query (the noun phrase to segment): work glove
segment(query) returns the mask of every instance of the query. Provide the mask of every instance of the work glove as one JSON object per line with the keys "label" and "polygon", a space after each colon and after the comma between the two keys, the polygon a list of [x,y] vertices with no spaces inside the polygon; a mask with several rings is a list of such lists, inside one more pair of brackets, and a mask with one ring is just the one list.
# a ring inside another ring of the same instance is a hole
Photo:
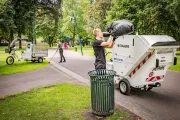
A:
{"label": "work glove", "polygon": [[115,42],[115,40],[119,37],[117,36],[113,36],[113,42]]}

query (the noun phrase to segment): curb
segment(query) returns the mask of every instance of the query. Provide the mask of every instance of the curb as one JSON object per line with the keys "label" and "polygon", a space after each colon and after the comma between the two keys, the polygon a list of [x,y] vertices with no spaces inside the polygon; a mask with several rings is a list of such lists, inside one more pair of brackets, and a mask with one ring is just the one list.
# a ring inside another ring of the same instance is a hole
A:
{"label": "curb", "polygon": [[85,83],[86,85],[90,86],[90,80],[87,79],[75,73],[64,67],[63,67],[55,62],[53,61],[51,61],[52,64],[60,70],[74,78],[80,81],[81,82]]}

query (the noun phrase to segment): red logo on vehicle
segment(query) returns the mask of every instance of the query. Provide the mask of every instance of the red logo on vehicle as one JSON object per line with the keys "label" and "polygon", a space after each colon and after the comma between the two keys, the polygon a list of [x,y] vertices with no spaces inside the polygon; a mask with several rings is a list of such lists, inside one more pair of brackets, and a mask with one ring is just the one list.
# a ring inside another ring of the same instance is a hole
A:
{"label": "red logo on vehicle", "polygon": [[154,72],[150,72],[149,75],[149,77],[152,77],[154,74]]}

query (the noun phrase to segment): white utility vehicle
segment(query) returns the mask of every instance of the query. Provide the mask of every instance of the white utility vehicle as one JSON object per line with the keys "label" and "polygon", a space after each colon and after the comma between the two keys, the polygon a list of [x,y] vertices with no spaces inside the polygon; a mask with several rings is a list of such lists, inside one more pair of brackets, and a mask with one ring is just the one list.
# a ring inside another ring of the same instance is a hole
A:
{"label": "white utility vehicle", "polygon": [[12,41],[10,45],[10,49],[5,49],[5,52],[11,54],[11,56],[7,57],[6,62],[8,65],[12,65],[14,63],[14,59],[17,58],[19,62],[21,60],[36,62],[37,61],[41,63],[43,62],[43,58],[48,56],[48,49],[47,49],[43,46],[37,46],[31,42],[26,42],[26,51],[22,51],[21,53],[21,57],[18,57],[17,53],[16,55],[16,51],[15,42],[22,39],[16,39]]}
{"label": "white utility vehicle", "polygon": [[115,44],[112,50],[112,57],[113,57],[111,62],[107,62],[107,69],[116,71],[115,82],[115,84],[118,84],[119,89],[122,94],[129,94],[131,90],[132,87],[137,88],[144,89],[148,91],[152,89],[154,87],[158,87],[162,85],[160,84],[163,80],[166,74],[168,67],[173,64],[176,65],[177,61],[176,54],[176,48],[180,47],[179,46],[179,43],[175,41],[172,37],[164,35],[123,35],[125,36],[121,36],[116,39]]}

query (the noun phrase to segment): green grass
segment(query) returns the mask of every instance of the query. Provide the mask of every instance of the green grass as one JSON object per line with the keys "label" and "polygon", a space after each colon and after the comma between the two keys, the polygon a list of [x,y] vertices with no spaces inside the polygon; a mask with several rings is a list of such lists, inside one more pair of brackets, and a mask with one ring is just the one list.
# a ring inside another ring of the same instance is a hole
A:
{"label": "green grass", "polygon": [[120,120],[124,118],[128,119],[126,118],[128,118],[128,114],[126,113],[120,112],[119,110],[115,109],[115,111],[113,115],[108,117],[107,116],[107,120]]}
{"label": "green grass", "polygon": [[180,71],[180,51],[177,51],[176,53],[177,61],[177,65],[172,65],[168,68],[171,70],[178,71]]}
{"label": "green grass", "polygon": [[[45,88],[40,88],[32,89],[31,91],[18,94],[0,99],[0,120],[11,120],[9,119],[18,120],[84,120],[83,113],[89,109],[90,109],[90,88],[86,86],[83,86],[71,84],[65,84],[67,83],[58,85],[54,86],[50,86]],[[108,120],[116,120],[119,118],[128,118],[128,114],[119,112],[120,111],[116,110],[113,116],[107,117]]]}
{"label": "green grass", "polygon": [[[94,52],[92,46],[86,46],[82,48],[83,50],[83,54],[86,55],[90,56],[94,56]],[[106,57],[107,61],[108,60],[112,58],[112,54],[108,54]],[[77,46],[77,52],[81,53],[81,50],[80,46]],[[74,47],[70,47],[70,48],[67,49],[69,50],[75,50],[75,48]],[[111,52],[111,49],[110,48],[106,48],[106,49],[107,52]]]}
{"label": "green grass", "polygon": [[[17,61],[15,58],[15,61],[13,65],[7,65],[6,62],[6,58],[11,55],[8,55],[10,54],[4,52],[4,49],[7,47],[0,47],[0,76],[3,75],[13,74],[23,72],[25,72],[38,69],[41,68],[42,68],[48,65],[48,62],[46,60],[42,63],[36,63],[24,61]],[[20,57],[21,51],[25,49],[24,48],[21,50],[17,50],[17,52],[16,52],[19,57]]]}

